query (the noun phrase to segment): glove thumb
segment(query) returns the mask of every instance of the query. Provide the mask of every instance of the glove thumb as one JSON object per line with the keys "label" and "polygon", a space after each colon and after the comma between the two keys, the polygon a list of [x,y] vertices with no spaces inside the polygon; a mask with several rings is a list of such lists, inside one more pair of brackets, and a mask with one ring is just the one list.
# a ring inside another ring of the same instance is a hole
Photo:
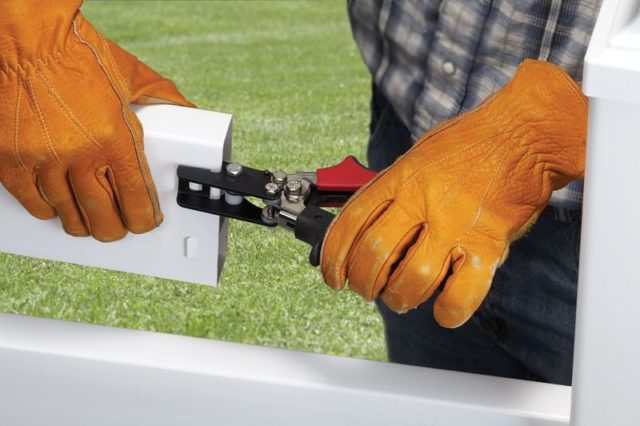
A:
{"label": "glove thumb", "polygon": [[480,306],[491,286],[497,267],[506,259],[506,252],[502,255],[497,253],[467,254],[460,248],[453,251],[452,256],[453,265],[452,272],[440,294],[434,302],[434,316],[438,324],[446,328],[457,328],[466,322]]}
{"label": "glove thumb", "polygon": [[174,104],[189,107],[195,107],[195,105],[188,101],[179,91],[171,80],[165,78],[140,61],[136,57],[120,47],[115,43],[107,39],[107,44],[118,67],[121,74],[128,84],[129,92],[131,97],[130,102],[140,104]]}

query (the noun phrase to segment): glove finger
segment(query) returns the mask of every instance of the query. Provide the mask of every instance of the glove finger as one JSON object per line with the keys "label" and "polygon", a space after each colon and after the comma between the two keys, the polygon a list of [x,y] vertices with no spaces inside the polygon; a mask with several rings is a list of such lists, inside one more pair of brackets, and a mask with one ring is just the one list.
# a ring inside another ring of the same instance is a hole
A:
{"label": "glove finger", "polygon": [[56,217],[56,211],[53,206],[46,201],[41,195],[36,186],[35,180],[30,173],[24,172],[15,168],[4,168],[0,167],[0,180],[5,188],[17,199],[28,212],[38,219],[47,220]]}
{"label": "glove finger", "polygon": [[376,298],[381,290],[385,287],[394,267],[403,257],[409,248],[413,245],[423,228],[423,223],[416,219],[408,216],[403,209],[392,203],[387,210],[364,231],[356,242],[352,251],[349,255],[347,275],[350,289],[360,293],[366,300],[372,300]]}
{"label": "glove finger", "polygon": [[352,214],[352,209],[344,208],[334,221],[331,224],[327,232],[323,245],[321,255],[321,270],[324,279],[327,284],[335,289],[339,289],[343,288],[346,280],[349,254],[354,243],[363,232],[386,210],[391,201],[386,201],[371,206],[367,214],[363,213],[368,210],[359,207],[357,211]]}
{"label": "glove finger", "polygon": [[[110,180],[126,227],[129,231],[138,234],[147,232],[159,226],[163,220],[163,215],[161,210],[157,193],[145,155],[139,147],[133,154],[133,145],[128,155],[125,147],[112,159],[107,176]],[[131,158],[137,159],[137,163],[131,164]]]}
{"label": "glove finger", "polygon": [[356,242],[362,234],[390,205],[396,187],[404,181],[405,176],[390,169],[379,174],[372,180],[351,197],[331,224],[326,234],[321,253],[321,269],[325,282],[330,286],[336,289],[342,288],[345,284],[347,272],[347,259]]}
{"label": "glove finger", "polygon": [[172,81],[163,77],[158,73],[139,60],[133,55],[126,51],[110,40],[106,40],[109,49],[121,74],[128,83],[132,103],[147,104],[168,103],[191,107],[195,107],[195,105],[188,101],[179,91]]}
{"label": "glove finger", "polygon": [[55,209],[62,223],[64,231],[74,236],[86,236],[90,235],[89,229],[86,225],[83,217],[70,185],[68,178],[64,170],[55,167],[55,169],[41,170],[38,173],[37,182],[38,188],[41,194]]}
{"label": "glove finger", "polygon": [[430,237],[426,227],[421,233],[416,242],[409,250],[402,261],[398,264],[389,280],[388,284],[381,295],[381,300],[393,311],[402,313],[415,308],[427,300],[440,285],[448,273],[451,261],[450,246],[441,243],[434,238]]}
{"label": "glove finger", "polygon": [[82,214],[93,237],[100,241],[109,242],[121,239],[127,234],[127,230],[123,224],[115,196],[107,176],[108,167],[104,166],[99,168],[91,167],[74,167],[69,172],[69,180]]}
{"label": "glove finger", "polygon": [[473,314],[481,304],[489,290],[496,270],[499,265],[502,256],[497,254],[469,254],[460,248],[455,248],[452,254],[453,260],[453,270],[451,275],[447,280],[445,287],[434,303],[434,317],[441,326],[448,328],[455,328],[464,324]]}

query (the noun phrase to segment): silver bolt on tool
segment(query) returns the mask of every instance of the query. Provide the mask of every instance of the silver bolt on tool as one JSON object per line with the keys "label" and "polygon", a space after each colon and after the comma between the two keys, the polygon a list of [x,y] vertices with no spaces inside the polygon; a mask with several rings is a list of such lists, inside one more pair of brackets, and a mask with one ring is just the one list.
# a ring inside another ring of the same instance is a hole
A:
{"label": "silver bolt on tool", "polygon": [[281,170],[277,170],[272,173],[272,182],[277,184],[279,185],[283,185],[285,184],[287,180],[287,173]]}
{"label": "silver bolt on tool", "polygon": [[232,177],[236,177],[241,175],[243,172],[243,168],[241,164],[237,163],[228,163],[225,170],[227,175]]}
{"label": "silver bolt on tool", "polygon": [[272,206],[267,206],[262,209],[261,215],[262,219],[265,224],[273,224],[277,222],[277,220],[275,217],[275,208]]}
{"label": "silver bolt on tool", "polygon": [[302,183],[298,180],[290,180],[285,186],[285,195],[288,201],[292,202],[296,202],[301,199],[302,189]]}
{"label": "silver bolt on tool", "polygon": [[301,182],[298,180],[292,180],[286,184],[286,190],[292,195],[299,195],[301,194],[302,186]]}
{"label": "silver bolt on tool", "polygon": [[268,182],[265,186],[264,188],[266,193],[271,196],[276,195],[280,189],[280,187],[276,184],[272,182]]}

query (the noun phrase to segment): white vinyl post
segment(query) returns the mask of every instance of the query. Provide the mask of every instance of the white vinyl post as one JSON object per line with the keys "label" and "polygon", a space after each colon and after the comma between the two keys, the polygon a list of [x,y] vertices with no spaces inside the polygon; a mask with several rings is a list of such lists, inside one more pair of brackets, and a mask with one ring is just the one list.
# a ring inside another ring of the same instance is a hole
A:
{"label": "white vinyl post", "polygon": [[640,134],[640,17],[638,0],[604,0],[585,62],[584,91],[590,98],[590,111],[581,256],[573,388],[572,426],[640,426]]}

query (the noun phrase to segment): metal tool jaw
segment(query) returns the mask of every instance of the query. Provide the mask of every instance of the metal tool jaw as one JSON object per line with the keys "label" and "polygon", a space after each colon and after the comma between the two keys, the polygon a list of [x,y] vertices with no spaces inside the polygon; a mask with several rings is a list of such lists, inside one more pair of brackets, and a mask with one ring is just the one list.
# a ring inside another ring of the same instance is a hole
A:
{"label": "metal tool jaw", "polygon": [[[288,174],[281,170],[273,171],[252,169],[233,162],[223,162],[222,171],[214,172],[206,169],[184,166],[178,168],[179,187],[177,201],[181,207],[249,222],[269,227],[279,226],[294,232],[295,237],[311,245],[310,263],[315,266],[319,264],[322,242],[334,215],[321,207],[341,207],[357,189],[374,176],[374,173],[363,167],[353,157],[349,157],[339,165],[313,172],[302,172]],[[327,184],[318,186],[318,174]],[[352,179],[345,184],[339,180],[346,176]],[[252,197],[264,205],[258,205],[248,199]]]}

